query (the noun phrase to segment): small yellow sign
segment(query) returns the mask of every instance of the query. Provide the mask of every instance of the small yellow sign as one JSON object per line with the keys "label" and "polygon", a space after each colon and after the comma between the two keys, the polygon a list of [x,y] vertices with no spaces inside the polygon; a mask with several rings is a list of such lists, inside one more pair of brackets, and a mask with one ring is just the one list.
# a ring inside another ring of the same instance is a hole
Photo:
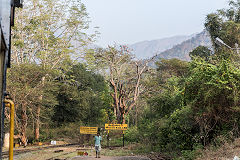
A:
{"label": "small yellow sign", "polygon": [[105,124],[105,129],[108,130],[127,130],[128,129],[128,125],[126,124]]}
{"label": "small yellow sign", "polygon": [[80,129],[80,134],[97,134],[98,128],[99,127],[85,127],[81,126]]}

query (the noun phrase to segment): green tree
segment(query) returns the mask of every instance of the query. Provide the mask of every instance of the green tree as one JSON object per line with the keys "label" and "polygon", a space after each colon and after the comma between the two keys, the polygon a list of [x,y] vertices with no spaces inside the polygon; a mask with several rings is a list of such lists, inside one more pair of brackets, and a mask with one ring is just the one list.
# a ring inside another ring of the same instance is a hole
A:
{"label": "green tree", "polygon": [[200,46],[194,49],[194,50],[189,53],[189,55],[191,58],[192,59],[197,56],[202,58],[206,60],[209,60],[210,56],[213,55],[212,51],[211,50],[204,46]]}
{"label": "green tree", "polygon": [[218,37],[231,47],[235,49],[235,43],[240,44],[240,28],[239,13],[240,1],[238,0],[234,0],[236,1],[231,0],[229,3],[229,8],[227,9],[223,9],[219,10],[215,13],[209,14],[206,19],[205,26],[208,31],[210,34],[212,41],[214,47],[217,53],[222,50],[220,45],[216,44],[216,38]]}
{"label": "green tree", "polygon": [[[29,124],[30,123],[30,126],[35,126],[31,122],[35,122],[37,106],[40,105],[44,106],[48,104],[56,105],[57,103],[56,97],[53,95],[57,87],[52,81],[50,77],[54,76],[54,73],[50,71],[44,70],[38,65],[34,64],[21,64],[19,65],[13,65],[8,72],[8,78],[7,76],[8,86],[8,90],[12,98],[15,103],[15,121],[17,133],[16,135],[20,138],[25,146],[27,139],[26,131]],[[42,77],[47,74],[48,75],[47,80],[43,86],[41,82]],[[6,115],[9,119],[9,112],[6,112]],[[43,100],[38,99],[42,95]]]}
{"label": "green tree", "polygon": [[[239,136],[239,120],[240,78],[239,65],[236,63],[239,59],[238,55],[234,55],[232,51],[215,43],[215,39],[219,37],[231,47],[235,48],[235,43],[239,43],[239,13],[240,0],[230,1],[230,8],[221,10],[207,16],[205,25],[210,34],[215,51],[211,52],[208,48],[200,46],[189,54],[193,57],[191,62],[183,62],[176,60],[163,60],[159,62],[157,70],[148,82],[148,87],[152,88],[146,97],[148,101],[148,105],[145,109],[141,122],[138,127],[139,136],[143,144],[151,144],[151,149],[169,153],[174,156],[184,155],[185,157],[189,152],[189,155],[194,155],[194,148],[200,144],[204,146],[209,145],[210,143],[214,144],[217,140],[218,136],[229,137]],[[194,158],[190,156],[188,158]]]}
{"label": "green tree", "polygon": [[183,77],[187,75],[188,73],[188,62],[184,61],[175,58],[167,60],[168,59],[162,59],[158,62],[156,62],[157,68],[157,78],[163,81],[163,83],[166,82],[167,79],[175,76],[178,77]]}
{"label": "green tree", "polygon": [[[109,120],[109,114],[111,111],[111,105],[110,101],[106,101],[108,93],[106,93],[107,89],[107,85],[104,79],[101,75],[93,73],[92,71],[88,71],[82,64],[78,63],[77,65],[72,66],[72,69],[66,74],[68,78],[67,84],[65,79],[65,81],[61,82],[60,86],[60,90],[57,97],[59,102],[59,104],[54,107],[54,113],[52,118],[58,125],[58,126],[72,122],[81,122],[85,124],[85,125],[89,124],[96,124],[100,125],[102,123],[107,123]],[[104,116],[104,110],[108,112]],[[105,120],[101,121],[105,116],[107,116]]]}
{"label": "green tree", "polygon": [[222,129],[226,124],[231,129],[235,130],[234,126],[238,123],[235,118],[236,118],[236,114],[239,110],[239,94],[240,71],[228,60],[223,59],[219,63],[214,65],[200,60],[196,60],[191,63],[192,67],[190,76],[188,77],[186,81],[185,98],[188,104],[190,104],[195,114],[195,122],[199,125],[200,133],[204,145],[210,142],[213,137],[218,134],[219,130],[216,128]]}
{"label": "green tree", "polygon": [[[47,73],[41,77],[39,82],[34,89],[38,90],[42,93],[42,89],[48,80],[53,80],[57,77],[63,76],[66,71],[70,69],[71,56],[77,53],[78,50],[90,42],[91,42],[94,37],[93,35],[88,35],[84,32],[88,27],[88,17],[85,6],[78,0],[56,1],[58,0],[29,0],[25,2],[23,9],[16,10],[17,17],[15,20],[15,25],[13,29],[12,48],[13,51],[12,58],[13,65],[32,64],[37,64],[40,68],[40,70],[46,71],[51,70],[54,74],[55,77],[50,77],[48,73]],[[35,137],[37,141],[39,137],[40,118],[42,106],[40,102],[35,108]],[[39,101],[44,101],[43,95],[39,95]],[[25,139],[22,143],[26,144]],[[25,117],[27,120],[27,115]],[[25,129],[26,125],[24,125]]]}

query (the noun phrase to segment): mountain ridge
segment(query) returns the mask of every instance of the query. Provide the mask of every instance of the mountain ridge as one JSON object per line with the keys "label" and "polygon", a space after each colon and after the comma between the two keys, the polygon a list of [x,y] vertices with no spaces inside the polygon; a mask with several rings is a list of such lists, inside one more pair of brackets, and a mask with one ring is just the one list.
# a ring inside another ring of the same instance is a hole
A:
{"label": "mountain ridge", "polygon": [[132,53],[139,59],[144,59],[149,58],[155,55],[168,49],[170,49],[174,46],[183,42],[184,41],[189,39],[193,37],[196,34],[191,34],[193,35],[180,35],[158,39],[152,40],[148,40],[137,42],[128,46],[130,47],[128,48],[132,49]]}
{"label": "mountain ridge", "polygon": [[[147,59],[157,55],[154,59],[153,63],[157,61],[162,58],[165,59],[170,59],[175,58],[186,61],[190,61],[190,59],[189,52],[190,52],[197,47],[201,45],[210,48],[212,47],[212,45],[209,33],[205,30],[202,31],[202,32],[188,36],[181,35],[170,37],[159,39],[147,41],[141,41],[128,46],[134,51],[131,53],[135,54],[136,58],[139,59]],[[160,47],[161,45],[161,49],[157,49]]]}
{"label": "mountain ridge", "polygon": [[177,58],[181,60],[190,61],[190,59],[189,52],[190,52],[197,47],[201,45],[201,46],[205,46],[211,49],[212,45],[209,33],[205,30],[201,31],[203,32],[197,34],[193,37],[185,41],[180,44],[176,45],[170,49],[164,51],[158,54],[155,59],[163,58],[166,59]]}

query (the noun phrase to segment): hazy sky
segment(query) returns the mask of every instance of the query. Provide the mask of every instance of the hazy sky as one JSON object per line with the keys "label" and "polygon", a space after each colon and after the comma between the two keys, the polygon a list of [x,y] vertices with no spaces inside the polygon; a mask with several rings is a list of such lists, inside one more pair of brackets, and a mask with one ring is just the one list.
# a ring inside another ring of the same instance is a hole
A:
{"label": "hazy sky", "polygon": [[101,28],[97,29],[101,34],[97,44],[103,46],[114,43],[115,42],[119,44],[132,44],[140,41],[158,39],[178,35],[189,35],[203,31],[205,18],[207,14],[214,12],[218,9],[226,8],[229,0],[81,0],[86,5],[91,21],[91,27],[97,26]]}

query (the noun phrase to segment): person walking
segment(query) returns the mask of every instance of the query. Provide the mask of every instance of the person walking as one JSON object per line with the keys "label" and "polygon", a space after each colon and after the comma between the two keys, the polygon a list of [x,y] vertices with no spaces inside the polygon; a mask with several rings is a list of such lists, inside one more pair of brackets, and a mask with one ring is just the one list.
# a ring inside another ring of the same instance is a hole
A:
{"label": "person walking", "polygon": [[100,158],[101,142],[102,138],[103,137],[101,137],[99,132],[98,132],[96,137],[95,135],[95,146],[96,154],[96,158]]}

